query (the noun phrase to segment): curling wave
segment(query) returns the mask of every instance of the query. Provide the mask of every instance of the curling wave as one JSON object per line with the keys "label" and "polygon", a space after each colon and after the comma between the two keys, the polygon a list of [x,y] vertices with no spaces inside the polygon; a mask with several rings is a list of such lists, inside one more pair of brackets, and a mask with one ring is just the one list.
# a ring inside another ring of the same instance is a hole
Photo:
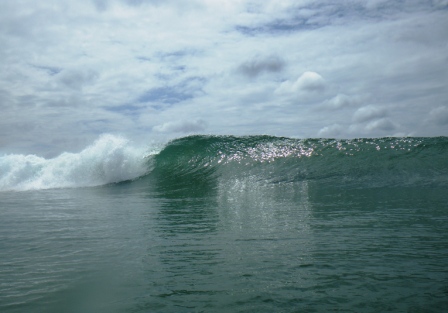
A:
{"label": "curling wave", "polygon": [[147,149],[134,147],[125,138],[109,135],[103,135],[95,143],[78,153],[64,153],[53,159],[46,159],[32,155],[7,155],[0,158],[0,190],[21,190],[95,186],[126,181],[139,184],[160,185],[164,190],[193,187],[197,189],[215,183],[218,179],[222,181],[248,178],[265,183],[288,183],[302,181],[309,181],[339,186],[362,187],[409,186],[448,186],[448,137],[424,138],[387,138],[342,140],[328,139],[297,139],[267,136],[209,136],[197,135],[176,139],[168,143],[156,153],[148,153]]}

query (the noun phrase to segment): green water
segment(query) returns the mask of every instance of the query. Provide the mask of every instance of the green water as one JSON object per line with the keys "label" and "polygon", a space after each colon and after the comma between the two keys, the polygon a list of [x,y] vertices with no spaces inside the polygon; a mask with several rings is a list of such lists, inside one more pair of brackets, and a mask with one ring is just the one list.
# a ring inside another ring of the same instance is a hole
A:
{"label": "green water", "polygon": [[211,194],[198,198],[181,197],[162,198],[130,188],[104,187],[90,189],[29,192],[2,195],[0,216],[1,256],[0,270],[1,312],[317,312],[333,311],[354,312],[443,312],[448,306],[448,215],[446,209],[448,198],[446,191],[398,188],[359,190],[320,189],[312,184],[302,183],[279,187],[259,186],[249,192],[243,182],[236,182],[232,188],[222,193]]}
{"label": "green water", "polygon": [[[241,157],[235,167],[196,167],[192,168],[173,158],[167,167],[156,159],[152,173],[138,180],[87,188],[15,191],[0,192],[0,312],[445,312],[448,307],[448,189],[444,179],[446,172],[443,149],[436,149],[439,157],[415,162],[416,155],[428,158],[421,150],[403,165],[387,164],[395,176],[385,180],[385,172],[368,170],[346,171],[329,175],[310,171],[318,165],[308,165],[308,178],[288,161],[281,163],[281,170],[271,168],[275,163],[252,165],[246,172]],[[406,171],[406,164],[434,164]],[[386,159],[384,155],[377,155],[376,160]],[[184,157],[187,153],[170,154]]]}

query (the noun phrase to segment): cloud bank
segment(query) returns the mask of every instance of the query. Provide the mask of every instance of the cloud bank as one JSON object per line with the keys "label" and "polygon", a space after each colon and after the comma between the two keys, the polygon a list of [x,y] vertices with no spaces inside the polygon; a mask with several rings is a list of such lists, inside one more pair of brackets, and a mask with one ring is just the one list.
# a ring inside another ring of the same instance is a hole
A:
{"label": "cloud bank", "polygon": [[431,136],[447,135],[448,58],[448,2],[443,0],[365,1],[336,2],[327,0],[311,1],[268,1],[232,0],[224,1],[194,0],[186,2],[149,0],[29,1],[2,0],[0,4],[0,105],[2,112],[0,127],[0,153],[33,153],[51,157],[63,151],[79,151],[103,133],[121,134],[135,141],[163,140],[191,133],[248,135],[259,134],[304,137],[371,137],[400,135]]}

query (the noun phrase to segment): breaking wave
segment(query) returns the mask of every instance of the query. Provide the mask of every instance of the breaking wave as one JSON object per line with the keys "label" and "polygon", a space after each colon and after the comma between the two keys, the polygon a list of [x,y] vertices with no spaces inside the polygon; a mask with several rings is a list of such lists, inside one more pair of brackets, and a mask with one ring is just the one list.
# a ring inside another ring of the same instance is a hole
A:
{"label": "breaking wave", "polygon": [[156,153],[149,153],[146,148],[133,147],[125,138],[108,135],[103,135],[90,146],[78,153],[64,153],[54,159],[46,159],[32,155],[8,155],[0,157],[0,190],[21,190],[95,186],[121,182],[139,180],[138,184],[163,184],[163,188],[184,188],[212,184],[215,180],[245,179],[250,178],[259,182],[270,183],[288,183],[300,181],[310,181],[340,186],[363,187],[404,186],[448,186],[448,137],[422,138],[388,138],[343,140],[327,139],[297,139],[267,136],[249,136],[245,137],[225,136],[209,136],[197,135],[176,139],[168,143]]}
{"label": "breaking wave", "polygon": [[245,179],[249,177],[259,182],[272,183],[287,183],[305,181],[338,186],[361,187],[408,186],[448,186],[448,137],[426,138],[387,138],[342,140],[328,139],[298,139],[264,136],[235,137],[231,136],[191,136],[172,141],[158,154],[154,156],[154,172],[165,181],[171,176],[173,185],[178,183],[181,177],[187,186],[190,181],[201,181],[212,178],[229,179]]}
{"label": "breaking wave", "polygon": [[148,169],[146,161],[143,157],[145,151],[130,145],[129,141],[122,137],[110,135],[103,135],[91,145],[78,153],[64,153],[55,158],[47,159],[33,155],[7,155],[0,157],[0,190],[21,190],[78,187],[97,186],[117,182],[134,179],[147,173]]}

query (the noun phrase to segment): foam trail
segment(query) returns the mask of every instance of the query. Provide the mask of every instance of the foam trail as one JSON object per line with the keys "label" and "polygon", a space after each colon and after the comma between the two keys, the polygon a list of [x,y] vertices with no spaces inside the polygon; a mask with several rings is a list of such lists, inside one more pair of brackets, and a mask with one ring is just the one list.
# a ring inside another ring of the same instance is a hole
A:
{"label": "foam trail", "polygon": [[64,153],[53,159],[47,159],[33,155],[12,155],[0,156],[0,191],[42,189],[75,187],[96,186],[133,179],[148,173],[147,159],[144,158],[146,150],[131,146],[128,140],[122,137],[107,134],[102,136],[91,145],[78,153]]}

